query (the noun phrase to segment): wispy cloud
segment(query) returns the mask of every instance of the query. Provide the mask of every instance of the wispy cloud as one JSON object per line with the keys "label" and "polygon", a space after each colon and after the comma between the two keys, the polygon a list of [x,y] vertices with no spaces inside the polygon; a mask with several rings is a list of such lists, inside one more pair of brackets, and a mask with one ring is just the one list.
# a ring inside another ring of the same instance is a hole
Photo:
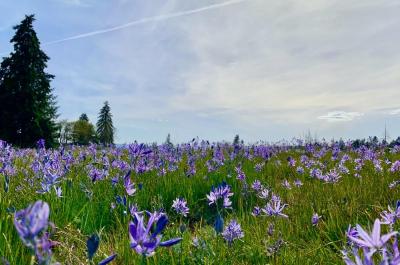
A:
{"label": "wispy cloud", "polygon": [[333,122],[338,121],[351,121],[356,118],[364,115],[362,114],[364,113],[354,112],[336,111],[331,111],[333,112],[329,112],[325,115],[319,116],[318,119],[326,120],[329,121]]}
{"label": "wispy cloud", "polygon": [[[136,137],[145,141],[163,140],[168,132],[178,139],[185,140],[197,135],[205,138],[230,139],[235,132],[250,140],[292,137],[308,130],[317,131],[321,137],[361,137],[381,133],[381,123],[386,122],[391,131],[400,131],[399,115],[400,55],[397,51],[400,36],[392,33],[400,30],[400,4],[392,0],[341,1],[337,0],[278,1],[266,0],[205,0],[197,1],[175,0],[136,1],[128,0],[108,1],[80,0],[90,4],[90,8],[68,5],[58,0],[49,5],[47,1],[25,1],[1,0],[0,6],[7,1],[9,10],[16,10],[19,17],[34,10],[37,15],[35,26],[41,40],[54,40],[43,49],[51,58],[48,71],[56,76],[53,83],[63,117],[74,119],[84,112],[94,121],[104,99],[110,102],[121,141],[130,141]],[[0,25],[6,25],[19,20],[0,16]],[[9,34],[0,34],[1,43],[7,46]],[[156,123],[156,119],[168,120],[168,122]],[[68,75],[67,70],[73,70],[76,75]],[[66,41],[63,45],[50,45]]]}
{"label": "wispy cloud", "polygon": [[178,17],[191,15],[209,10],[216,9],[235,4],[243,2],[248,0],[233,0],[224,2],[210,5],[199,8],[189,10],[160,15],[158,16],[149,17],[133,21],[123,24],[105,29],[97,30],[81,34],[75,35],[70,37],[48,42],[47,42],[42,45],[48,45],[79,39],[84,38],[115,31],[142,24],[170,19]]}
{"label": "wispy cloud", "polygon": [[392,110],[391,110],[387,113],[390,115],[399,115],[400,113],[400,109],[394,109]]}
{"label": "wispy cloud", "polygon": [[59,1],[66,4],[71,5],[85,7],[89,7],[90,5],[87,1],[83,0],[57,0]]}

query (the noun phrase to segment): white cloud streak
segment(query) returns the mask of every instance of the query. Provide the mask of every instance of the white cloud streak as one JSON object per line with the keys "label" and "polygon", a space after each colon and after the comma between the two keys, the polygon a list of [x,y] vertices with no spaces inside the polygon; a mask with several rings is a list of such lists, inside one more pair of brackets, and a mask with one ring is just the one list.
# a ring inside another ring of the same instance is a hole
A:
{"label": "white cloud streak", "polygon": [[387,113],[390,115],[399,115],[400,113],[400,109],[394,109],[392,110],[391,110]]}
{"label": "white cloud streak", "polygon": [[42,45],[49,45],[79,39],[85,38],[97,35],[111,32],[116,31],[130,27],[143,24],[170,19],[178,17],[186,16],[206,11],[208,10],[217,9],[231,5],[240,3],[249,0],[233,0],[215,4],[206,6],[199,8],[183,11],[166,14],[152,17],[149,17],[133,21],[123,24],[109,28],[98,30],[93,31],[77,35],[62,39],[48,42],[47,42]]}
{"label": "white cloud streak", "polygon": [[319,116],[318,119],[326,120],[331,122],[342,121],[351,121],[356,118],[364,115],[362,114],[364,113],[354,112],[336,111],[332,111],[334,112],[330,112],[325,115]]}

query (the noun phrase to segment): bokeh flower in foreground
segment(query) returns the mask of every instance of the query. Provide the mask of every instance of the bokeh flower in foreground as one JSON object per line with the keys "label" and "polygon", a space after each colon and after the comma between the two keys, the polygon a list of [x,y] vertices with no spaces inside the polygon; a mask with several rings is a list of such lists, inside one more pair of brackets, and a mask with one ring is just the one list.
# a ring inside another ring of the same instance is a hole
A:
{"label": "bokeh flower in foreground", "polygon": [[145,225],[144,218],[143,214],[137,213],[133,214],[135,215],[134,221],[129,223],[129,229],[130,247],[134,249],[137,253],[147,257],[154,255],[156,248],[160,246],[164,247],[168,247],[178,243],[183,239],[181,238],[175,238],[162,242],[161,241],[162,236],[161,232],[163,231],[166,226],[168,222],[168,218],[165,214],[161,214],[157,212],[151,213],[146,212],[149,216],[148,220],[147,225]]}
{"label": "bokeh flower in foreground", "polygon": [[14,220],[14,224],[17,231],[20,237],[26,246],[31,247],[35,244],[35,240],[39,238],[40,234],[48,228],[48,220],[50,211],[47,202],[38,201],[33,204],[29,205],[26,209],[23,209],[15,213]]}
{"label": "bokeh flower in foreground", "polygon": [[25,245],[34,251],[40,265],[41,264],[50,264],[52,255],[51,248],[56,244],[49,239],[49,235],[47,231],[49,224],[48,220],[50,212],[49,205],[45,202],[39,200],[33,204],[29,205],[26,209],[23,209],[15,213],[14,218],[14,225],[21,239]]}
{"label": "bokeh flower in foreground", "polygon": [[368,234],[361,226],[357,224],[356,227],[358,234],[358,236],[354,237],[349,235],[349,239],[361,247],[368,248],[369,248],[371,252],[375,252],[377,250],[381,249],[388,240],[397,233],[396,232],[392,232],[381,236],[381,224],[379,220],[380,219],[376,219],[374,223],[373,229],[371,234]]}
{"label": "bokeh flower in foreground", "polygon": [[348,230],[347,235],[351,248],[350,250],[343,250],[342,252],[344,261],[348,265],[373,265],[375,260],[380,260],[379,264],[396,265],[400,264],[400,257],[397,242],[397,232],[391,232],[387,234],[381,235],[381,222],[376,218],[371,234],[367,233],[360,225],[356,224],[356,232]]}

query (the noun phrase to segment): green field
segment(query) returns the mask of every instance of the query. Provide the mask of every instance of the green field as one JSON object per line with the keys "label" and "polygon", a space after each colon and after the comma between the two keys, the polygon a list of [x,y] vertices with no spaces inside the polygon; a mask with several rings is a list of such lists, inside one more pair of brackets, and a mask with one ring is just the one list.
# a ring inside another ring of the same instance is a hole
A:
{"label": "green field", "polygon": [[[254,145],[210,144],[206,142],[192,142],[177,146],[142,146],[149,152],[131,151],[139,146],[105,148],[100,146],[59,148],[55,150],[33,149],[17,149],[4,145],[0,149],[1,182],[0,189],[0,256],[14,264],[36,264],[33,254],[22,242],[13,224],[14,212],[21,209],[38,200],[48,202],[50,209],[50,220],[56,227],[48,229],[51,240],[58,242],[53,248],[53,258],[62,264],[95,264],[113,253],[118,253],[112,264],[343,264],[341,250],[345,247],[347,239],[345,233],[349,225],[360,224],[369,232],[374,221],[387,206],[395,207],[396,200],[400,198],[398,188],[389,188],[390,183],[399,179],[399,173],[391,168],[393,164],[400,156],[395,150],[384,146],[354,148],[323,143],[310,146]],[[169,248],[158,247],[153,256],[144,258],[129,247],[128,224],[134,218],[130,213],[128,205],[137,205],[138,210],[154,211],[163,209],[170,220],[163,233],[163,240],[178,237],[184,238],[181,242]],[[231,209],[219,209],[225,225],[234,218],[241,226],[244,237],[229,244],[214,229],[217,210],[214,205],[209,205],[207,197],[213,186],[217,186],[225,180],[233,192]],[[269,199],[262,199],[251,186],[256,179],[270,192],[278,195],[287,206],[282,212],[289,217],[269,216],[264,213],[258,216],[252,215],[253,207],[264,207]],[[99,249],[90,263],[86,251],[86,239],[95,232],[100,238]],[[185,199],[190,210],[187,217],[180,216],[171,208],[173,201],[180,196]],[[311,171],[317,168],[325,175],[334,168],[340,177],[337,181],[328,181],[312,176]],[[130,178],[135,184],[136,192],[128,197],[122,180],[129,168],[133,169]],[[56,183],[46,192],[39,193],[47,173],[57,175]],[[104,171],[102,176],[94,181],[91,174],[94,168]],[[311,219],[314,212],[322,217],[317,224],[313,226]],[[239,181],[236,168],[240,165],[245,178]],[[116,201],[116,196],[127,197],[126,206]],[[56,196],[55,187],[62,188],[62,197]],[[339,171],[339,165],[348,169],[347,173]],[[304,184],[298,187],[293,183],[298,179]],[[119,180],[114,186],[111,179],[118,176]],[[289,188],[281,184],[286,180],[291,184]],[[303,167],[304,173],[299,172],[298,167]],[[273,233],[267,231],[272,225]],[[388,231],[388,227],[382,227],[383,231]],[[194,244],[194,237],[200,243]],[[378,162],[382,170],[377,169]]]}

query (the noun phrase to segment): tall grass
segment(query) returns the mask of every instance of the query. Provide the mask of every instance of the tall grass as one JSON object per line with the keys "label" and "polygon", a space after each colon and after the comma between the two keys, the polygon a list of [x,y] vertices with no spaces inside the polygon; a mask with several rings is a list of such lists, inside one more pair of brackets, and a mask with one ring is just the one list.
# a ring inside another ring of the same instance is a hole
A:
{"label": "tall grass", "polygon": [[[147,264],[342,264],[342,259],[340,251],[346,243],[345,232],[349,225],[358,223],[369,227],[382,210],[395,203],[400,198],[398,189],[389,189],[389,184],[398,178],[398,173],[389,172],[390,165],[384,163],[385,158],[391,161],[400,160],[400,155],[385,151],[384,146],[372,151],[382,160],[383,172],[375,171],[371,161],[366,160],[358,174],[362,177],[355,177],[354,161],[345,162],[350,174],[342,174],[338,183],[326,183],[310,176],[308,169],[303,175],[296,172],[296,167],[289,166],[286,159],[291,156],[300,165],[300,156],[305,155],[325,165],[324,172],[337,166],[338,160],[332,161],[331,147],[323,146],[329,151],[319,159],[301,147],[295,148],[274,147],[273,155],[267,159],[255,153],[251,146],[241,147],[233,161],[229,158],[234,149],[230,144],[223,147],[226,160],[222,166],[210,173],[205,163],[213,157],[213,150],[209,144],[204,149],[182,145],[173,151],[165,152],[177,154],[176,170],[162,175],[158,167],[154,166],[142,173],[132,172],[131,178],[137,184],[142,184],[133,197],[128,197],[129,204],[136,204],[140,210],[155,210],[164,209],[170,221],[163,238],[183,236],[181,243],[170,248],[159,248],[154,256],[147,258]],[[40,158],[36,150],[12,150],[14,157],[11,162],[16,172],[10,177],[9,190],[5,192],[4,172],[0,176],[0,255],[13,264],[30,264],[32,254],[22,243],[13,225],[13,213],[38,200],[47,201],[51,208],[50,220],[56,227],[50,238],[59,243],[53,248],[56,259],[63,264],[89,264],[86,252],[86,241],[89,235],[98,233],[101,239],[100,248],[94,259],[97,262],[114,252],[119,254],[113,264],[140,264],[142,258],[129,247],[128,224],[132,218],[126,208],[118,204],[112,209],[111,204],[116,202],[116,195],[126,195],[121,181],[113,188],[110,178],[127,173],[110,166],[108,176],[104,179],[93,182],[88,175],[87,165],[106,160],[111,162],[116,158],[130,163],[131,159],[127,149],[123,147],[117,155],[115,149],[97,147],[95,158],[87,148],[75,147],[62,152],[71,154],[75,159],[57,185],[63,189],[63,197],[58,198],[53,190],[44,194],[37,193],[41,179],[31,168],[32,162]],[[206,197],[213,185],[217,185],[225,180],[233,189],[232,209],[225,212],[225,223],[234,218],[241,224],[245,237],[241,240],[236,240],[231,247],[214,230],[215,209],[209,206]],[[288,206],[285,212],[289,219],[251,215],[254,206],[265,204],[250,187],[252,182],[257,179],[281,197]],[[190,211],[188,218],[181,218],[171,209],[172,201],[180,196],[187,200]],[[243,183],[236,179],[235,167],[240,163],[246,175],[247,193],[243,189]],[[195,156],[196,171],[194,175],[188,176],[188,156]],[[361,152],[348,148],[340,152],[339,159],[346,153],[353,159],[361,156]],[[280,237],[285,243],[274,253],[268,250]],[[316,227],[311,224],[312,213],[317,213],[323,217]],[[192,243],[195,237],[205,241],[204,246],[197,247]],[[160,152],[160,147],[154,147],[147,161],[152,161],[155,152]],[[298,188],[293,185],[294,179],[300,179],[304,185]],[[256,163],[266,163],[260,172],[255,171]],[[266,233],[270,224],[274,224],[274,232],[272,236]],[[179,229],[181,219],[187,228],[182,235]],[[290,190],[281,185],[287,179],[292,185]],[[54,153],[60,153],[62,149],[46,152],[54,160]],[[83,186],[92,193],[91,197],[85,192]],[[87,154],[84,159],[79,158],[81,154]],[[2,157],[8,153],[3,150]],[[253,157],[246,155],[247,150]]]}

